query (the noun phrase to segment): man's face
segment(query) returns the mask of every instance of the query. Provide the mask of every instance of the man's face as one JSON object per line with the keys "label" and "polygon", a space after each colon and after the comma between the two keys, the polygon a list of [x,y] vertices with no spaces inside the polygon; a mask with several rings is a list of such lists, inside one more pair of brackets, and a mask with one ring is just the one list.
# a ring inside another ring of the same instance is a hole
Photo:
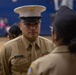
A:
{"label": "man's face", "polygon": [[36,23],[30,23],[26,22],[28,23],[20,22],[19,25],[20,25],[20,29],[21,29],[23,34],[28,40],[32,42],[36,40],[36,39],[40,33],[40,22]]}

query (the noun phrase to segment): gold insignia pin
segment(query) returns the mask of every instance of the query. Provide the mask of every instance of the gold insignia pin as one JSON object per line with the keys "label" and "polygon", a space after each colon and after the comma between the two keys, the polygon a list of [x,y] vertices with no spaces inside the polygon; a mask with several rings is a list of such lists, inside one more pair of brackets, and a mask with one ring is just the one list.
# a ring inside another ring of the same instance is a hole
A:
{"label": "gold insignia pin", "polygon": [[35,7],[31,7],[30,10],[31,11],[33,11]]}

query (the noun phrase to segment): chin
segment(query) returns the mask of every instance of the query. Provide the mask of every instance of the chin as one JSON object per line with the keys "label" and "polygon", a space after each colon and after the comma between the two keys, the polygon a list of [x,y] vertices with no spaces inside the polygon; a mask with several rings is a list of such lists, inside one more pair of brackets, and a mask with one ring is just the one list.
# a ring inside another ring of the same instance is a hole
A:
{"label": "chin", "polygon": [[37,39],[35,38],[32,39],[31,37],[30,41],[33,42]]}
{"label": "chin", "polygon": [[37,36],[33,36],[30,38],[35,39],[37,38]]}
{"label": "chin", "polygon": [[31,41],[35,41],[38,36],[32,36],[31,39]]}

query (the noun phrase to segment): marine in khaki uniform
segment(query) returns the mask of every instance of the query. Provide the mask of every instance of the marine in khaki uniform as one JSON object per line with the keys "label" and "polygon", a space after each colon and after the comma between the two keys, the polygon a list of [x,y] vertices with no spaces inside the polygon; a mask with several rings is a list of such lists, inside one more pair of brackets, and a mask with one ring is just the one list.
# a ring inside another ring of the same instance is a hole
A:
{"label": "marine in khaki uniform", "polygon": [[52,41],[55,43],[56,47],[51,53],[41,58],[40,58],[33,62],[32,63],[28,71],[28,74],[26,75],[76,75],[76,12],[75,12],[67,7],[66,6],[62,6],[57,12],[57,13],[52,26],[51,28],[53,29],[52,32]]}
{"label": "marine in khaki uniform", "polygon": [[40,32],[41,16],[41,12],[45,11],[46,9],[46,7],[38,5],[29,5],[27,6],[22,6],[15,9],[14,10],[15,12],[19,14],[20,19],[19,26],[22,31],[22,36],[20,36],[10,41],[5,44],[3,50],[1,52],[0,56],[1,60],[1,64],[2,70],[3,75],[26,75],[26,74],[31,63],[33,61],[40,57],[44,56],[43,55],[47,54],[52,51],[54,47],[53,43],[49,40],[43,37],[39,36]]}

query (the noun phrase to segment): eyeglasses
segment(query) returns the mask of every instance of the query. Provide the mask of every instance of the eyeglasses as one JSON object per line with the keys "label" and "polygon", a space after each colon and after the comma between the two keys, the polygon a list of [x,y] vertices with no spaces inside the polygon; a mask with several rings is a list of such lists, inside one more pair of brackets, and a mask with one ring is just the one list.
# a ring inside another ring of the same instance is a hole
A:
{"label": "eyeglasses", "polygon": [[37,25],[41,23],[42,22],[22,22],[26,25]]}
{"label": "eyeglasses", "polygon": [[29,21],[21,20],[21,22],[22,22],[26,25],[37,25],[41,23],[41,20],[35,21]]}
{"label": "eyeglasses", "polygon": [[51,32],[53,32],[53,28],[54,27],[50,26]]}

